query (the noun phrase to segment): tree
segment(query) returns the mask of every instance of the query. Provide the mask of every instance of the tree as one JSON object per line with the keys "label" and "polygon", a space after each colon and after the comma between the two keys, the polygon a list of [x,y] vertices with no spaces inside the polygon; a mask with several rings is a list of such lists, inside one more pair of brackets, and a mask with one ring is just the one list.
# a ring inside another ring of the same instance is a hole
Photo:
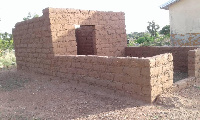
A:
{"label": "tree", "polygon": [[29,12],[26,18],[25,16],[23,19],[25,21],[36,17],[40,17],[39,16],[38,14],[32,14]]}
{"label": "tree", "polygon": [[143,36],[140,37],[136,40],[134,41],[139,44],[140,44],[153,42],[154,40],[154,38],[149,36],[151,35],[148,33],[144,33]]}
{"label": "tree", "polygon": [[12,34],[10,34],[6,32],[4,33],[0,33],[0,50],[2,50],[11,49],[9,50],[13,49],[14,45],[13,47],[13,38]]}
{"label": "tree", "polygon": [[153,21],[152,22],[148,22],[149,24],[147,27],[148,32],[151,34],[151,37],[157,37],[158,33],[156,32],[159,30],[160,26],[158,25]]}
{"label": "tree", "polygon": [[161,34],[165,35],[170,36],[170,25],[168,25],[164,26],[160,31],[160,35]]}

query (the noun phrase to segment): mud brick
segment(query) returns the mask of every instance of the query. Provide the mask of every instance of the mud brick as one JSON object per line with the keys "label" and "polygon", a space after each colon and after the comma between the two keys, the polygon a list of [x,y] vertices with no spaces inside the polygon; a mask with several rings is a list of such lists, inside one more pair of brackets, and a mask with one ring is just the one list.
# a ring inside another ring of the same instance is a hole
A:
{"label": "mud brick", "polygon": [[192,50],[188,51],[188,56],[191,57],[196,57],[197,56],[197,52],[195,50]]}
{"label": "mud brick", "polygon": [[[163,89],[170,88],[173,84],[173,79],[169,80],[164,83],[163,83],[162,87],[163,85]],[[162,91],[161,90],[161,92],[162,92]]]}
{"label": "mud brick", "polygon": [[123,90],[123,83],[115,81],[110,84],[114,85],[114,87],[118,90]]}
{"label": "mud brick", "polygon": [[118,58],[112,58],[112,64],[110,65],[117,66],[121,66],[122,65],[122,61]]}
{"label": "mud brick", "polygon": [[191,77],[196,77],[198,73],[198,71],[192,70],[188,70],[188,76]]}
{"label": "mud brick", "polygon": [[82,68],[82,66],[80,62],[76,62],[78,63],[75,63],[75,68]]}
{"label": "mud brick", "polygon": [[68,68],[68,73],[75,74],[76,74],[76,69],[74,68]]}
{"label": "mud brick", "polygon": [[105,65],[107,62],[107,58],[109,57],[104,56],[100,56],[100,58],[99,56],[97,60],[98,64],[100,64]]}
{"label": "mud brick", "polygon": [[197,63],[195,62],[198,61],[198,58],[196,57],[188,57],[188,63],[193,64]]}
{"label": "mud brick", "polygon": [[123,71],[124,73],[132,77],[139,77],[141,72],[141,69],[139,68],[125,67],[124,66]]}
{"label": "mud brick", "polygon": [[82,69],[76,69],[78,75],[88,75],[88,72],[86,70]]}
{"label": "mud brick", "polygon": [[93,68],[93,70],[101,72],[105,72],[106,71],[106,67],[103,65],[94,65]]}
{"label": "mud brick", "polygon": [[134,91],[134,87],[133,84],[123,84],[123,88],[126,92],[131,93],[135,92]]}
{"label": "mud brick", "polygon": [[36,52],[40,53],[42,50],[43,49],[36,49]]}
{"label": "mud brick", "polygon": [[141,71],[141,75],[144,76],[151,76],[151,72],[150,68],[145,67],[147,68],[142,68]]}
{"label": "mud brick", "polygon": [[93,69],[93,65],[90,63],[83,63],[83,68],[84,68],[88,70],[89,69]]}
{"label": "mud brick", "polygon": [[125,75],[121,74],[114,74],[114,81],[119,81],[117,82],[123,81],[123,76]]}
{"label": "mud brick", "polygon": [[118,67],[112,66],[108,66],[108,68],[106,70],[107,72],[112,73],[122,73],[123,69],[123,67]]}
{"label": "mud brick", "polygon": [[151,89],[152,91],[151,86],[143,86],[141,90],[142,94],[147,95],[151,95]]}

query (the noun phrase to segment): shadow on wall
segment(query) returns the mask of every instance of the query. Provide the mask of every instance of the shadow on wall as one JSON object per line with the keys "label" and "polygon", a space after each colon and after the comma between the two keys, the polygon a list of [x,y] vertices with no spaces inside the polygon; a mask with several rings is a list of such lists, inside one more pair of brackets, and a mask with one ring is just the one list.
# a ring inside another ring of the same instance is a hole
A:
{"label": "shadow on wall", "polygon": [[77,44],[77,55],[95,55],[97,54],[96,45],[96,39],[95,26],[93,25],[81,25],[79,29],[78,27],[75,31],[76,40]]}
{"label": "shadow on wall", "polygon": [[137,57],[150,57],[161,54],[166,53],[172,53],[173,57],[174,73],[174,82],[176,82],[183,79],[192,76],[188,73],[191,73],[191,69],[196,69],[194,65],[193,64],[194,60],[192,59],[191,61],[191,57],[192,58],[196,59],[194,58],[198,57],[192,54],[193,56],[189,55],[192,53],[189,54],[189,51],[191,51],[191,52],[198,48],[198,47],[189,46],[185,47],[175,47],[171,46],[173,47],[126,47],[125,51],[126,55],[126,56]]}
{"label": "shadow on wall", "polygon": [[[58,9],[48,8],[50,9],[45,9],[44,12],[49,12],[49,16],[50,20],[52,36],[52,41],[54,53],[56,55],[76,55],[78,50],[78,53],[83,54],[79,50],[84,51],[84,49],[89,48],[85,46],[91,46],[91,43],[92,44],[94,52],[92,53],[86,53],[89,54],[94,54],[102,56],[124,56],[125,53],[126,41],[125,20],[124,13],[120,12],[111,12],[89,11],[84,10],[66,9]],[[78,30],[88,27],[92,27],[93,30],[94,28],[94,33],[93,44],[90,42],[86,42],[91,40],[83,37],[85,33],[81,32],[82,38],[80,39],[85,39],[84,43],[86,43],[84,46],[79,44],[79,42],[83,44],[83,40],[75,40],[80,38],[79,34],[76,38],[76,33],[80,33],[75,31],[75,25],[79,25],[82,27]],[[79,48],[76,47],[81,47]]]}

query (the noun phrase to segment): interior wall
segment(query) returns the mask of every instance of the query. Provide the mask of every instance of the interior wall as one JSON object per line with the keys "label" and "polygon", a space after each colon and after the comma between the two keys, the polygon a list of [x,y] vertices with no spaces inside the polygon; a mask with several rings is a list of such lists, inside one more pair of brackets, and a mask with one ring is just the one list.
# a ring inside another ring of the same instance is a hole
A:
{"label": "interior wall", "polygon": [[110,12],[94,11],[88,10],[66,9],[52,8],[48,8],[44,10],[49,14],[49,17],[51,25],[52,40],[54,48],[54,53],[57,55],[76,55],[77,53],[77,47],[75,33],[75,26],[73,25],[95,25],[96,41],[96,51],[97,55],[106,56],[124,56],[125,50],[126,45],[127,47],[127,42],[125,26],[125,14],[122,12]]}
{"label": "interior wall", "polygon": [[189,50],[193,50],[199,47],[126,47],[125,51],[125,55],[127,56],[136,57],[150,57],[161,54],[168,53],[172,53],[173,57],[174,69],[174,71],[178,71],[187,73],[188,71],[188,52]]}
{"label": "interior wall", "polygon": [[98,54],[96,52],[96,43],[95,30],[95,26],[93,25],[81,25],[79,29],[78,27],[75,32],[76,32],[77,49],[77,55],[94,55]]}

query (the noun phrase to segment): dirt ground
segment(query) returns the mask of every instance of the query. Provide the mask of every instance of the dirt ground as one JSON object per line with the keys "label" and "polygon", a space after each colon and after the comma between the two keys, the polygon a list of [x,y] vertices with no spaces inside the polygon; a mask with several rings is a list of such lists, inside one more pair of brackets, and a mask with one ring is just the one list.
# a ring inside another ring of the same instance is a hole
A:
{"label": "dirt ground", "polygon": [[0,119],[5,120],[41,120],[45,119],[52,120],[66,120],[70,119],[83,120],[87,119],[90,120],[96,120],[100,119],[107,120],[132,120],[136,119],[141,120],[166,120],[170,119],[187,120],[200,120],[200,82],[191,87],[175,93],[165,95],[161,95],[154,104],[146,104],[140,101],[135,100],[132,98],[127,96],[119,95],[114,94],[107,90],[82,83],[82,84],[71,83],[61,80],[54,78],[49,78],[45,76],[24,73],[16,71],[16,68],[11,70],[3,71],[0,72]]}

